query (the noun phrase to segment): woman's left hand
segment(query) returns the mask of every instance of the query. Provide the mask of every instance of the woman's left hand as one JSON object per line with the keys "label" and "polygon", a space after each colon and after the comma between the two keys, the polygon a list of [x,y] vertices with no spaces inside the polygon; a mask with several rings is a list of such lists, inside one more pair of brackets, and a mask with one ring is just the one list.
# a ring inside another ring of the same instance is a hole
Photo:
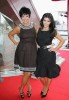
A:
{"label": "woman's left hand", "polygon": [[51,48],[53,47],[50,48],[47,50],[51,52],[52,51],[56,52],[55,48]]}

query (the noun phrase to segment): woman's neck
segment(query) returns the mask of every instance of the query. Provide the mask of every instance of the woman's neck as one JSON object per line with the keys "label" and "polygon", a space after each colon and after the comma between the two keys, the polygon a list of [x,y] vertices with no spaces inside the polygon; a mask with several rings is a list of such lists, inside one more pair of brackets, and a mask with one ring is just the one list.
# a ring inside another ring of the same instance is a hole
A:
{"label": "woman's neck", "polygon": [[41,30],[46,31],[50,30],[49,29],[49,27],[45,27]]}
{"label": "woman's neck", "polygon": [[25,26],[30,26],[31,24],[30,20],[28,23],[21,23]]}

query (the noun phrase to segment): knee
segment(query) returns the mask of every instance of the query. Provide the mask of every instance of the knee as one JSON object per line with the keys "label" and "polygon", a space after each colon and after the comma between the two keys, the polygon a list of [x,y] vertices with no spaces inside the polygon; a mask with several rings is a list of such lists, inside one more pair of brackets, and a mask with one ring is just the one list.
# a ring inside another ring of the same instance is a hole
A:
{"label": "knee", "polygon": [[40,78],[41,81],[44,81],[44,78]]}
{"label": "knee", "polygon": [[31,75],[31,73],[29,72],[25,72],[25,75],[28,77],[32,76]]}

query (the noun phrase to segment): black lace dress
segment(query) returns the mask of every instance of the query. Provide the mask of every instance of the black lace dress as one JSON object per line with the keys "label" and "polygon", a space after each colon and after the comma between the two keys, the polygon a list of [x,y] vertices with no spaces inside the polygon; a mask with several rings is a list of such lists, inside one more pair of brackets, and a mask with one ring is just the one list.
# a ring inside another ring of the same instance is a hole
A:
{"label": "black lace dress", "polygon": [[20,70],[23,71],[30,72],[34,72],[36,69],[36,59],[37,53],[36,38],[36,33],[35,29],[33,25],[31,25],[28,27],[27,27],[20,25],[21,30],[20,31],[19,35],[20,41],[16,49],[15,54],[14,60],[15,68],[20,67]]}
{"label": "black lace dress", "polygon": [[35,75],[37,77],[43,77],[54,78],[58,76],[60,72],[60,68],[59,65],[56,64],[56,53],[53,51],[50,52],[50,50],[49,52],[47,47],[46,49],[42,48],[43,46],[52,44],[52,41],[55,35],[51,34],[51,33],[50,29],[49,31],[42,31],[39,29],[37,36],[37,42],[40,47],[38,50],[37,55],[37,65]]}

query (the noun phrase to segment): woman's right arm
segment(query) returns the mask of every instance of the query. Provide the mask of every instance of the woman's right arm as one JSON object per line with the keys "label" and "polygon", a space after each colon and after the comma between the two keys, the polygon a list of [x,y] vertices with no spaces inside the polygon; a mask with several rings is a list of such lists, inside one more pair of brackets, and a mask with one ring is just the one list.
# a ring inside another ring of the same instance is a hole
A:
{"label": "woman's right arm", "polygon": [[[36,31],[36,39],[37,37],[38,31],[40,27],[35,24],[34,27]],[[36,40],[37,48],[41,48],[40,47],[37,43],[37,42]]]}
{"label": "woman's right arm", "polygon": [[19,43],[14,39],[14,35],[17,34],[21,33],[20,32],[20,27],[16,26],[11,32],[9,32],[8,36],[12,42],[16,45]]}

